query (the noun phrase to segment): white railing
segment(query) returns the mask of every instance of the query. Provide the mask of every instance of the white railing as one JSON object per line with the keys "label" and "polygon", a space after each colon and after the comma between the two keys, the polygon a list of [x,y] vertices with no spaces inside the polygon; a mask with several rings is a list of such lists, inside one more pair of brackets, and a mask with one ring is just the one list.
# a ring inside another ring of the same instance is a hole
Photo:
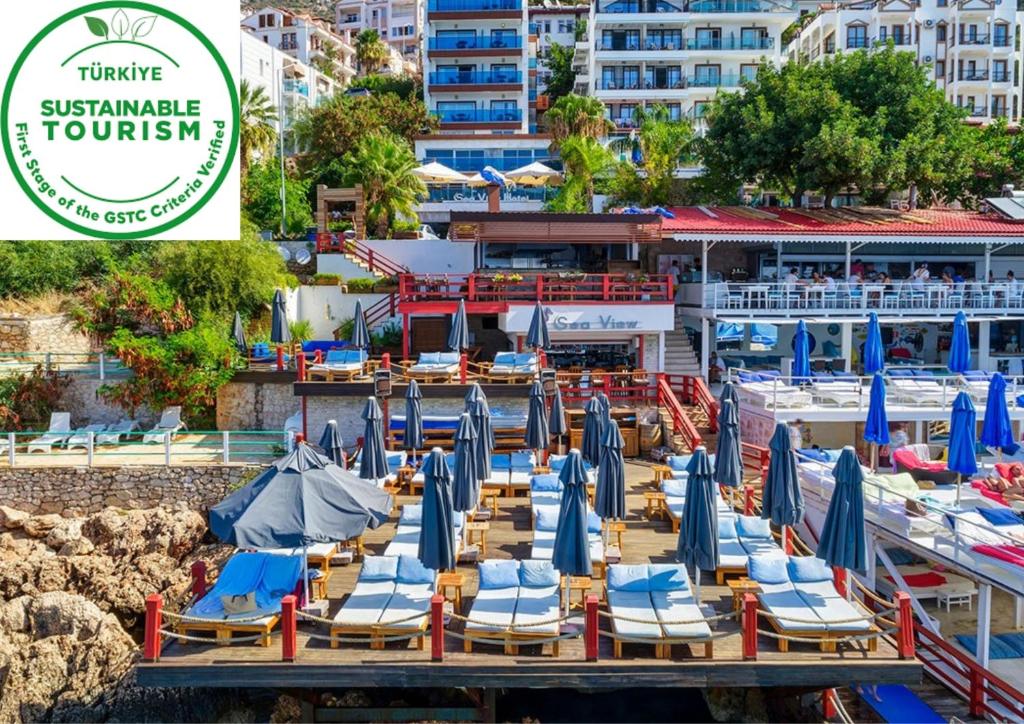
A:
{"label": "white railing", "polygon": [[923,313],[931,313],[937,316],[954,314],[961,309],[968,313],[1004,313],[1012,310],[1024,312],[1024,283],[999,283],[963,282],[950,285],[939,282],[916,284],[906,281],[886,283],[867,282],[856,284],[837,282],[831,285],[797,282],[725,282],[709,283],[704,290],[703,307],[716,312],[741,311],[768,316],[806,311],[841,316],[858,316],[870,311],[884,311],[888,314],[904,316],[919,316]]}
{"label": "white railing", "polygon": [[[869,407],[872,376],[845,375],[833,377],[825,373],[813,373],[809,379],[771,373],[767,379],[751,380],[750,376],[762,375],[758,371],[731,367],[726,372],[725,379],[735,383],[740,400],[772,410],[815,408],[866,413]],[[913,407],[946,414],[951,412],[954,401],[960,391],[967,391],[980,412],[987,399],[987,381],[969,380],[960,375],[950,374],[943,366],[910,366],[896,365],[887,370],[896,373],[929,369],[935,376],[921,377],[906,377],[885,375],[886,407]],[[1018,397],[1024,389],[1024,377],[1004,376],[1007,385],[1006,392],[1007,404],[1010,411],[1024,410],[1024,405],[1018,404]]]}
{"label": "white railing", "polygon": [[0,376],[14,374],[24,374],[40,367],[45,371],[79,375],[105,380],[110,377],[122,376],[130,374],[130,370],[123,366],[119,359],[109,356],[102,352],[87,352],[77,353],[41,351],[31,352],[0,352]]}

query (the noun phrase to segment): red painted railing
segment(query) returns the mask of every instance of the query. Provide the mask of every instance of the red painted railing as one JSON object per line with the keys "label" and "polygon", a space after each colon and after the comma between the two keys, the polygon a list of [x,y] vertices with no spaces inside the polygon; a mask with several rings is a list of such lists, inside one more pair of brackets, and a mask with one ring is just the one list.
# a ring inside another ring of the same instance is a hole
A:
{"label": "red painted railing", "polygon": [[397,314],[397,294],[393,292],[387,296],[364,310],[364,316],[368,329],[372,330],[381,323],[393,317]]}
{"label": "red painted railing", "polygon": [[659,375],[657,384],[658,394],[658,405],[668,410],[672,418],[674,432],[681,435],[692,452],[703,443],[703,439],[695,425],[690,419],[679,401],[673,392],[667,380],[664,375]]}
{"label": "red painted railing", "polygon": [[718,433],[719,402],[713,395],[702,377],[696,376],[686,376],[684,384],[687,391],[687,398],[691,403],[700,407],[707,417],[710,431],[714,433]]}
{"label": "red painted railing", "polygon": [[465,300],[471,302],[543,301],[550,302],[668,303],[673,301],[673,283],[670,275],[584,274],[574,277],[567,277],[556,274],[474,274],[465,275],[435,275],[401,274],[399,278],[399,294],[401,302],[428,302]]}
{"label": "red painted railing", "polygon": [[745,471],[759,471],[759,476],[762,482],[766,480],[768,468],[770,460],[770,449],[745,442],[741,442],[741,452]]}
{"label": "red painted railing", "polygon": [[396,276],[409,272],[408,268],[392,260],[355,239],[345,239],[342,235],[330,233],[317,233],[317,253],[340,253],[350,255],[366,264],[371,273],[379,273],[391,276]]}
{"label": "red painted railing", "polygon": [[599,392],[604,392],[612,403],[651,404],[657,404],[660,398],[657,387],[646,384],[641,385],[619,386],[593,386],[587,387],[559,385],[565,405],[584,404]]}
{"label": "red painted railing", "polygon": [[917,622],[915,628],[917,653],[929,674],[967,701],[971,715],[978,718],[991,718],[998,721],[1024,716],[1024,694],[1005,681],[982,667],[964,653],[958,650],[934,633]]}

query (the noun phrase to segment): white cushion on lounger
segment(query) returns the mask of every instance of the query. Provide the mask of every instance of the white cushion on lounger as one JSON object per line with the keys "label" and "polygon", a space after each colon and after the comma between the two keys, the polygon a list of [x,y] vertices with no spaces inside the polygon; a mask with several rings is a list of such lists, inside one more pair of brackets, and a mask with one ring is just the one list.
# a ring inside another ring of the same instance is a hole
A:
{"label": "white cushion on lounger", "polygon": [[356,587],[334,617],[334,622],[338,624],[356,626],[369,625],[378,623],[394,593],[396,583],[392,580],[358,581]]}
{"label": "white cushion on lounger", "polygon": [[719,565],[724,568],[741,568],[747,565],[748,557],[747,553],[740,543],[738,539],[719,539]]}
{"label": "white cushion on lounger", "polygon": [[[648,591],[627,591],[608,589],[607,594],[608,605],[612,616],[612,621],[615,632],[629,637],[658,639],[662,637],[662,629],[660,625]],[[637,620],[642,622],[626,620],[619,616]]]}
{"label": "white cushion on lounger", "polygon": [[555,535],[555,530],[535,530],[533,534],[533,543],[531,549],[531,558],[539,560],[551,560],[553,554]]}
{"label": "white cushion on lounger", "polygon": [[[422,627],[430,611],[430,602],[434,592],[434,584],[426,583],[397,583],[393,595],[380,619],[381,623],[396,628],[404,628],[417,629]],[[421,617],[404,621],[400,621],[417,613],[423,613]],[[399,621],[399,623],[389,623],[393,621]]]}
{"label": "white cushion on lounger", "polygon": [[[535,587],[521,586],[518,591],[518,599],[514,616],[514,623],[518,625],[534,623],[558,618],[560,606],[559,585]],[[538,626],[530,626],[516,631],[520,634],[546,633],[553,635],[557,635],[559,631],[559,623],[555,621]]]}
{"label": "white cushion on lounger", "polygon": [[512,623],[515,611],[518,591],[518,587],[507,587],[505,588],[484,588],[479,590],[476,596],[469,616],[470,620],[466,622],[466,630],[481,630],[488,631],[503,630]]}
{"label": "white cushion on lounger", "polygon": [[801,630],[810,631],[825,630],[824,625],[814,611],[799,594],[791,582],[787,581],[782,583],[760,583],[761,592],[759,597],[763,606],[773,614],[798,620],[794,621],[774,619],[780,628],[787,630]]}
{"label": "white cushion on lounger", "polygon": [[[693,597],[688,575],[684,566],[680,564],[656,564],[648,566],[649,579],[651,590],[650,595],[654,609],[666,635],[671,638],[705,638],[711,636],[711,631]],[[681,621],[691,621],[694,623],[672,623]]]}
{"label": "white cushion on lounger", "polygon": [[385,548],[384,556],[399,556],[406,555],[417,556],[420,537],[422,529],[419,525],[407,525],[401,524],[397,527],[395,535]]}
{"label": "white cushion on lounger", "polygon": [[[851,631],[868,631],[869,625],[868,621],[849,621],[850,619],[863,618],[864,614],[860,613],[847,601],[838,594],[832,581],[816,581],[814,582],[801,582],[794,584],[798,594],[822,621],[827,624],[830,630]],[[846,623],[830,623],[840,621]]]}
{"label": "white cushion on lounger", "polygon": [[558,508],[560,505],[560,493],[549,491],[533,491],[530,497],[531,507],[535,510],[541,507],[548,506]]}
{"label": "white cushion on lounger", "polygon": [[589,535],[589,548],[592,562],[600,562],[604,560],[604,552],[603,541],[600,533],[591,532]]}
{"label": "white cushion on lounger", "polygon": [[774,540],[756,539],[750,539],[742,538],[740,542],[741,547],[746,551],[747,555],[783,555],[782,549],[776,544]]}
{"label": "white cushion on lounger", "polygon": [[524,488],[529,486],[532,476],[532,472],[524,472],[512,470],[509,475],[510,484],[514,487],[520,488]]}

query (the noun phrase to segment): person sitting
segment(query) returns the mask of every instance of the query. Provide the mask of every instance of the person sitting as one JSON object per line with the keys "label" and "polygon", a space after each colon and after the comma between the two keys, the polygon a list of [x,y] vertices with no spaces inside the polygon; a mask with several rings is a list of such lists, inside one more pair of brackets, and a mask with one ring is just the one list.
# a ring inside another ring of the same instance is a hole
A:
{"label": "person sitting", "polygon": [[947,287],[952,287],[954,283],[952,276],[947,272],[943,271],[941,278],[941,282]]}

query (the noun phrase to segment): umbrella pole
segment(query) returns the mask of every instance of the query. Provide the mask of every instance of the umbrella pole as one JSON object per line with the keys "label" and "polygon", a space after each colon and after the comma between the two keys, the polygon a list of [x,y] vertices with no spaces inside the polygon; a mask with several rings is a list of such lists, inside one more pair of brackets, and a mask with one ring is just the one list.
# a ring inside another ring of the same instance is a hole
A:
{"label": "umbrella pole", "polygon": [[567,573],[565,576],[564,592],[565,602],[565,616],[568,617],[570,613],[571,600],[570,595],[570,577]]}
{"label": "umbrella pole", "polygon": [[878,448],[877,443],[871,443],[871,467],[873,473],[877,473],[878,461]]}
{"label": "umbrella pole", "polygon": [[701,570],[699,566],[695,565],[694,582],[694,594],[695,602],[699,607],[700,601],[700,588]]}
{"label": "umbrella pole", "polygon": [[956,508],[959,513],[961,501],[961,473],[958,472],[957,478],[956,501]]}
{"label": "umbrella pole", "polygon": [[303,548],[303,574],[304,596],[304,607],[308,608],[310,605],[309,593],[310,591],[309,587],[308,566],[308,545],[304,543]]}

